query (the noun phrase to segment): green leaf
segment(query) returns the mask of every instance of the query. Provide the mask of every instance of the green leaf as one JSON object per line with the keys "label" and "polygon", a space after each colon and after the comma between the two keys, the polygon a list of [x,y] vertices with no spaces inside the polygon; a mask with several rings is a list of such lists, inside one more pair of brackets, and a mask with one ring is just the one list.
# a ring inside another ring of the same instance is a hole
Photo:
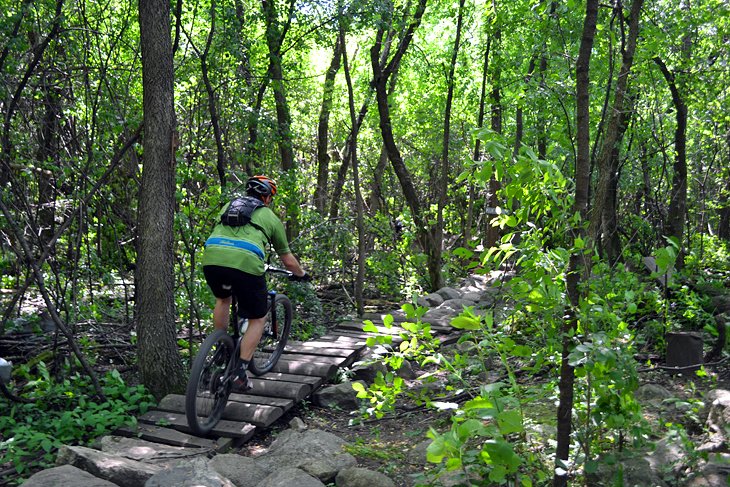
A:
{"label": "green leaf", "polygon": [[394,322],[394,319],[392,315],[390,314],[388,314],[383,317],[383,323],[386,328],[391,328]]}
{"label": "green leaf", "polygon": [[481,328],[481,324],[479,319],[475,317],[465,316],[461,315],[456,317],[451,320],[451,325],[457,329],[472,330],[477,330]]}
{"label": "green leaf", "polygon": [[508,410],[500,412],[497,416],[497,422],[503,435],[507,435],[514,433],[522,432],[524,430],[522,416],[517,410]]}
{"label": "green leaf", "polygon": [[377,334],[378,330],[371,320],[364,320],[362,329],[366,332],[373,332]]}

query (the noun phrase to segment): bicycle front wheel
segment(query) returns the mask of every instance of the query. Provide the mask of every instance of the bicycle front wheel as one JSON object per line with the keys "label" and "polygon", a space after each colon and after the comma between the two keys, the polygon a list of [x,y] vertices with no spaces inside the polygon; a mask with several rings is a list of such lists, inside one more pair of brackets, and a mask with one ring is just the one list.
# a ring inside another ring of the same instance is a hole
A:
{"label": "bicycle front wheel", "polygon": [[228,368],[235,349],[233,339],[223,330],[215,330],[202,344],[194,360],[186,392],[185,407],[188,424],[194,434],[201,436],[207,435],[215,426],[221,417],[229,396],[231,387],[228,377],[230,373]]}
{"label": "bicycle front wheel", "polygon": [[291,328],[293,311],[291,302],[284,294],[277,294],[267,314],[263,333],[256,350],[253,358],[250,362],[249,369],[256,375],[261,375],[270,371],[279,359],[283,352],[286,345]]}

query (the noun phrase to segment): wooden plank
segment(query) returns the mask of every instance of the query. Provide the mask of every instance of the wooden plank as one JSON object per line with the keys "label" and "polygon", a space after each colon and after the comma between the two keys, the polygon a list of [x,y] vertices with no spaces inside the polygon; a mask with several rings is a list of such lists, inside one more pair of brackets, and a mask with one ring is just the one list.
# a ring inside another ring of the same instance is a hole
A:
{"label": "wooden plank", "polygon": [[308,342],[304,344],[287,344],[284,352],[303,353],[311,355],[315,355],[347,357],[357,352],[357,348],[335,347],[330,344],[319,342]]}
{"label": "wooden plank", "polygon": [[306,360],[291,360],[284,356],[276,363],[272,369],[273,372],[289,373],[321,377],[327,379],[333,377],[338,369],[337,365],[330,363],[319,363]]}
{"label": "wooden plank", "polygon": [[313,377],[304,375],[288,374],[274,372],[270,372],[258,377],[259,378],[267,380],[307,384],[314,390],[324,381],[321,377]]}
{"label": "wooden plank", "polygon": [[285,360],[293,361],[291,360],[306,362],[331,364],[337,366],[344,366],[348,362],[349,358],[345,357],[338,357],[318,356],[303,354],[293,353],[289,353],[285,351],[281,358]]}
{"label": "wooden plank", "polygon": [[[261,404],[249,404],[228,400],[221,419],[233,421],[246,422],[258,427],[267,427],[282,416],[284,412],[283,408]],[[185,413],[185,396],[174,394],[169,394],[161,400],[156,409],[163,411],[181,413]]]}
{"label": "wooden plank", "polygon": [[171,428],[166,428],[158,426],[139,423],[134,427],[122,427],[113,432],[117,435],[143,439],[149,441],[173,446],[186,447],[195,447],[207,450],[216,451],[224,451],[229,448],[232,443],[232,438],[221,438],[217,440],[196,437]]}
{"label": "wooden plank", "polygon": [[[138,418],[139,422],[165,427],[170,427],[186,433],[192,433],[184,414],[154,410],[146,413]],[[245,442],[252,437],[256,429],[253,425],[243,422],[234,422],[226,420],[220,420],[212,430],[210,435],[233,438],[237,438]]]}
{"label": "wooden plank", "polygon": [[[377,333],[387,335],[398,335],[401,333],[408,333],[406,330],[398,326],[393,326],[389,328],[382,326],[374,325],[377,331]],[[336,330],[351,330],[357,332],[364,332],[362,323],[352,322],[345,322],[339,324]]]}
{"label": "wooden plank", "polygon": [[291,399],[295,401],[299,401],[307,397],[314,389],[308,384],[268,380],[253,377],[249,379],[253,387],[247,394],[251,395]]}
{"label": "wooden plank", "polygon": [[360,348],[366,345],[365,340],[343,335],[335,334],[327,334],[316,339],[316,341],[339,345],[342,344],[347,347],[356,347]]}
{"label": "wooden plank", "polygon": [[229,396],[229,400],[232,401],[253,404],[258,404],[272,406],[281,408],[286,412],[294,406],[295,402],[291,399],[287,399],[272,397],[249,395],[251,394],[243,394],[233,393]]}

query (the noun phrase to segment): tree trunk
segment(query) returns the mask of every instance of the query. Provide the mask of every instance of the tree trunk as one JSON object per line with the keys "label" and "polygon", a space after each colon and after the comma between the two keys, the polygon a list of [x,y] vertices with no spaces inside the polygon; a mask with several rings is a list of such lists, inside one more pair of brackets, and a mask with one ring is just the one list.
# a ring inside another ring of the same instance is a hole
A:
{"label": "tree trunk", "polygon": [[[619,148],[627,126],[627,105],[626,101],[629,77],[631,72],[639,31],[639,21],[643,0],[633,0],[629,20],[629,33],[626,44],[622,46],[622,64],[619,72],[614,95],[613,107],[609,112],[605,137],[599,153],[597,164],[599,173],[598,183],[596,189],[590,224],[590,235],[593,240],[604,252],[611,263],[615,262],[620,256],[620,248],[616,248],[615,236],[616,232],[616,224],[615,191],[618,185],[618,176]],[[623,18],[622,11],[619,18]],[[605,221],[609,226],[603,225]]]}
{"label": "tree trunk", "polygon": [[[269,52],[270,67],[269,72],[274,97],[277,120],[277,141],[280,153],[282,170],[286,173],[294,167],[293,143],[291,137],[291,116],[286,96],[281,60],[281,48],[286,32],[286,28],[279,30],[278,25],[278,16],[274,0],[262,0],[262,8],[266,22],[266,39]],[[293,0],[290,4],[290,9],[293,8]]]}
{"label": "tree trunk", "polygon": [[440,289],[444,284],[441,270],[443,265],[442,256],[444,221],[443,215],[446,204],[450,175],[449,152],[449,144],[451,136],[451,114],[454,91],[454,81],[455,71],[461,40],[464,4],[465,0],[459,0],[458,12],[455,38],[447,76],[447,93],[444,114],[444,124],[442,144],[441,166],[436,184],[438,197],[437,218],[437,224],[432,228],[430,237],[432,244],[428,249],[428,256],[429,262],[428,267],[432,289]]}
{"label": "tree trunk", "polygon": [[139,202],[138,229],[138,255],[136,287],[138,354],[141,381],[158,399],[171,392],[183,392],[185,385],[185,376],[177,344],[177,334],[174,298],[174,251],[175,165],[174,151],[177,145],[173,93],[173,71],[170,14],[170,3],[164,0],[139,0],[140,37],[142,50],[143,104],[145,127],[143,147],[144,157]]}
{"label": "tree trunk", "polygon": [[329,120],[334,93],[334,84],[336,75],[339,70],[344,50],[342,42],[342,36],[338,34],[334,47],[334,51],[331,63],[326,73],[323,92],[323,100],[319,116],[317,144],[317,159],[318,163],[317,180],[317,184],[314,195],[314,205],[318,212],[323,215],[327,204],[327,195],[330,157],[328,140],[329,132]]}
{"label": "tree trunk", "polygon": [[[419,0],[414,16],[399,44],[392,58],[383,69],[379,61],[383,33],[382,29],[378,32],[376,42],[371,49],[371,64],[373,69],[376,97],[379,113],[379,124],[386,152],[399,182],[415,223],[417,234],[428,256],[428,250],[433,244],[430,237],[430,233],[423,215],[420,202],[409,172],[403,160],[394,138],[387,89],[388,79],[396,70],[412,39],[415,29],[419,26],[426,7],[427,0]],[[429,269],[429,276],[438,271]]]}
{"label": "tree trunk", "polygon": [[217,158],[216,167],[221,187],[225,189],[226,183],[226,171],[228,168],[225,151],[223,143],[223,139],[216,102],[216,97],[214,89],[209,77],[208,57],[212,40],[215,34],[215,15],[216,7],[215,0],[211,0],[211,16],[210,29],[204,50],[201,54],[191,41],[192,46],[199,58],[201,63],[201,72],[208,99],[208,105],[215,141]]}
{"label": "tree trunk", "polygon": [[[572,335],[577,325],[577,309],[580,301],[579,286],[582,272],[587,271],[588,262],[586,251],[574,250],[570,257],[566,284],[569,301],[569,309],[562,328],[562,347],[559,385],[559,402],[557,414],[557,427],[556,468],[552,484],[556,487],[567,486],[568,480],[565,464],[569,460],[575,373],[569,362],[569,354],[572,348]],[[589,67],[596,27],[598,10],[598,0],[587,0],[585,17],[581,42],[576,67],[576,90],[577,156],[575,166],[575,189],[574,212],[579,213],[584,221],[588,218],[588,202],[590,163],[590,121],[589,117],[590,99],[589,94],[590,90]],[[572,229],[574,241],[581,237],[581,224]]]}
{"label": "tree trunk", "polygon": [[[493,72],[491,100],[491,127],[494,132],[498,134],[502,134],[502,114],[500,77],[501,79],[501,68],[497,62]],[[488,249],[496,245],[500,237],[501,233],[499,227],[491,225],[491,217],[485,219],[486,223],[484,247]],[[489,208],[496,208],[499,202],[497,194],[501,187],[501,183],[493,173],[488,184],[488,193],[487,204]],[[493,35],[496,51],[499,52],[501,41],[501,27],[499,25]],[[493,0],[493,8],[496,13],[496,0]]]}
{"label": "tree trunk", "polygon": [[[666,235],[676,238],[679,246],[683,249],[683,239],[687,197],[686,135],[688,110],[686,104],[677,87],[675,75],[667,67],[661,58],[655,56],[654,61],[659,67],[669,87],[676,113],[676,125],[674,141],[675,149],[672,182],[668,212],[664,230]],[[680,250],[675,264],[678,269],[682,267],[684,250]]]}
{"label": "tree trunk", "polygon": [[[363,287],[364,289],[366,246],[367,236],[365,231],[364,222],[364,208],[361,187],[357,154],[357,137],[353,136],[350,140],[350,155],[352,163],[356,202],[356,222],[358,239],[357,275],[355,280],[354,293],[358,315],[362,316],[364,310]],[[353,87],[349,69],[347,56],[344,30],[340,23],[339,43],[343,46],[342,54],[342,58],[348,93],[348,104],[350,116],[350,120],[353,127],[357,124],[357,118],[355,108]]]}
{"label": "tree trunk", "polygon": [[[730,241],[730,171],[725,167],[725,187],[720,191],[718,207],[719,219],[717,233],[718,237],[727,241]],[[729,130],[726,140],[728,151],[730,157],[730,132]]]}

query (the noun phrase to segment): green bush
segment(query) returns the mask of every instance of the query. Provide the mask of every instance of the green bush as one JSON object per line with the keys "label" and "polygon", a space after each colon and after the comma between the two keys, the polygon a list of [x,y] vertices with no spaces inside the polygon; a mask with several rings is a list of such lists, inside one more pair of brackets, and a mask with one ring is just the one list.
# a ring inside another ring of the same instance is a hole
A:
{"label": "green bush", "polygon": [[103,402],[95,399],[95,391],[88,377],[75,373],[62,380],[53,379],[42,361],[37,368],[38,377],[32,376],[27,366],[20,366],[15,376],[27,381],[19,392],[20,396],[34,401],[30,403],[17,403],[0,396],[0,407],[4,412],[0,419],[0,465],[14,467],[19,479],[27,476],[37,469],[53,466],[57,449],[64,444],[87,445],[95,439],[124,425],[132,425],[136,423],[135,415],[143,413],[155,402],[152,396],[141,386],[128,386],[117,371],[112,370],[99,379],[106,398]]}

